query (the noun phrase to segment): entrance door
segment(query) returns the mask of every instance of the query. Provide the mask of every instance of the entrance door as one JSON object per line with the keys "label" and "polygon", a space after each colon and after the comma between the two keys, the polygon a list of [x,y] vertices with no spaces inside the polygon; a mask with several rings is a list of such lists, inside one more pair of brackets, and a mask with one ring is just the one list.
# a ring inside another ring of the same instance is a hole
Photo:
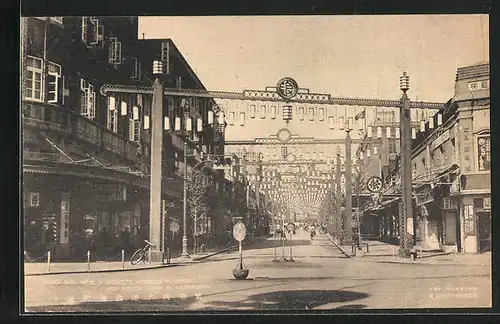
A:
{"label": "entrance door", "polygon": [[457,213],[448,211],[446,212],[445,213],[445,245],[455,245],[457,242]]}
{"label": "entrance door", "polygon": [[479,246],[479,250],[481,253],[491,251],[491,212],[477,212],[478,222],[478,226]]}

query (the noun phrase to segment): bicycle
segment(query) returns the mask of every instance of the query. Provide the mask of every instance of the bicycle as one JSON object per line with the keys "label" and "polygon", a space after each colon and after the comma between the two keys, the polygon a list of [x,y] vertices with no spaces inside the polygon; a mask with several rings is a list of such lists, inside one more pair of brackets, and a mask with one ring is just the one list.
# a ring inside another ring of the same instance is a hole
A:
{"label": "bicycle", "polygon": [[130,261],[132,265],[135,265],[141,261],[146,262],[146,257],[145,259],[146,253],[149,249],[150,246],[154,247],[156,246],[146,240],[143,241],[147,244],[144,247],[144,248],[136,250],[132,256],[132,257]]}

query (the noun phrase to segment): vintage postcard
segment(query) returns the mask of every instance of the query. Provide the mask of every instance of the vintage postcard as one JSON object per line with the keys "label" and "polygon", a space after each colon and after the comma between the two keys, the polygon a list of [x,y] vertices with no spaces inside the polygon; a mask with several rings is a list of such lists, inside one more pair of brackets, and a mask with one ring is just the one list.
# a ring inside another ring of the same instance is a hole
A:
{"label": "vintage postcard", "polygon": [[21,29],[22,228],[24,261],[23,309],[26,314],[91,312],[310,311],[490,308],[492,304],[491,253],[491,190],[489,16],[478,14],[448,15],[147,16],[135,17],[82,16],[46,17],[21,17]]}

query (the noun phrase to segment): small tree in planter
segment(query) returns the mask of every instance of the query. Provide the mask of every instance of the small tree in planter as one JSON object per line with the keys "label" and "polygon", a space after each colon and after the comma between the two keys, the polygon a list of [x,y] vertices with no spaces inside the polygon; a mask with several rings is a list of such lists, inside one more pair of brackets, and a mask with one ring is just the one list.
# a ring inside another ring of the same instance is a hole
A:
{"label": "small tree in planter", "polygon": [[197,238],[197,231],[198,219],[200,214],[204,208],[208,204],[208,200],[212,195],[212,190],[209,189],[213,186],[212,185],[211,177],[207,173],[203,172],[199,172],[187,182],[188,199],[189,214],[193,222],[193,253],[196,254],[198,245]]}

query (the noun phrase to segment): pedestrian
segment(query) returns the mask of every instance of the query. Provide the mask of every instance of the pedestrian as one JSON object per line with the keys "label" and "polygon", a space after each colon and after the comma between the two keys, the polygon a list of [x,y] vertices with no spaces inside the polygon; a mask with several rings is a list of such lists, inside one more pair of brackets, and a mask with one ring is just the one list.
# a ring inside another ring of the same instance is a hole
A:
{"label": "pedestrian", "polygon": [[121,233],[120,234],[119,238],[120,248],[124,250],[127,255],[130,251],[131,245],[131,235],[128,226],[124,226]]}

